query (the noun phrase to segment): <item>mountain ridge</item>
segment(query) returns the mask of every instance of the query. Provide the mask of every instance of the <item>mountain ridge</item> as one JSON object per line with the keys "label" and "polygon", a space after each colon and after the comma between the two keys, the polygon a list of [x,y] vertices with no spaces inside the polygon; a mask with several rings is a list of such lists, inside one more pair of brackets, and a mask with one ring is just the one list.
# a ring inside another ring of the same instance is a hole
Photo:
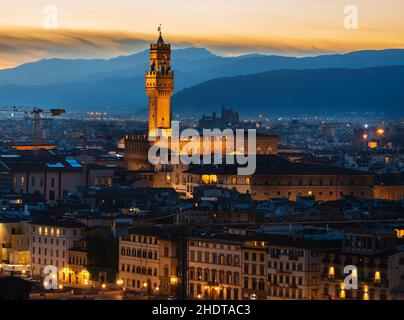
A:
{"label": "mountain ridge", "polygon": [[[115,57],[110,59],[43,59],[39,61],[25,64],[13,69],[0,70],[0,92],[2,105],[29,105],[58,106],[79,111],[85,111],[95,108],[105,108],[112,105],[119,111],[123,112],[135,108],[145,108],[147,104],[147,98],[144,91],[144,73],[149,67],[148,50],[144,50],[132,55]],[[216,55],[205,48],[191,48],[172,50],[172,67],[175,73],[175,98],[184,90],[212,80],[226,77],[245,76],[266,72],[283,70],[284,75],[286,70],[313,70],[339,68],[346,68],[355,70],[383,66],[404,65],[404,49],[367,50],[341,54],[321,55],[313,57],[289,57],[274,55],[251,54],[234,57],[224,57]],[[121,83],[123,87],[118,89],[117,83]]]}
{"label": "mountain ridge", "polygon": [[226,77],[210,80],[179,92],[173,97],[173,108],[176,113],[186,114],[191,104],[194,110],[200,110],[204,107],[204,111],[198,114],[206,113],[206,109],[214,110],[221,104],[229,105],[244,115],[249,114],[253,104],[255,114],[261,113],[265,114],[284,115],[291,113],[302,115],[307,114],[325,114],[329,112],[337,113],[353,111],[366,112],[381,112],[404,115],[404,92],[401,87],[404,80],[404,65],[355,69],[343,68],[297,70],[285,69],[249,75]]}

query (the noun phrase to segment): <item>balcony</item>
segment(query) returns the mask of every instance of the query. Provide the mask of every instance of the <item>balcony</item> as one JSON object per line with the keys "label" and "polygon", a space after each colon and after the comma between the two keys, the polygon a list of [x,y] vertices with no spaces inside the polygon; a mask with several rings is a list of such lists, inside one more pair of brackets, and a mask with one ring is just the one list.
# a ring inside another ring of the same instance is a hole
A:
{"label": "balcony", "polygon": [[290,274],[293,273],[289,270],[281,269],[276,269],[277,274],[278,273],[285,274]]}

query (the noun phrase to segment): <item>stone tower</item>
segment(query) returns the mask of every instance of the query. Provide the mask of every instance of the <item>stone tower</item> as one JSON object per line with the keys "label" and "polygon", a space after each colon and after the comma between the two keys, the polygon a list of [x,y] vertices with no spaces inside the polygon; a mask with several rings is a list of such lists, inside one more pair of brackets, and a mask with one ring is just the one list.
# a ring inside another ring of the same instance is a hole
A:
{"label": "stone tower", "polygon": [[146,72],[146,92],[149,99],[149,128],[148,132],[149,136],[156,136],[157,131],[160,130],[166,135],[171,136],[171,119],[170,100],[173,93],[174,85],[174,74],[171,70],[171,49],[170,44],[165,44],[161,32],[161,27],[159,27],[159,37],[156,43],[152,43],[150,46],[150,70]]}

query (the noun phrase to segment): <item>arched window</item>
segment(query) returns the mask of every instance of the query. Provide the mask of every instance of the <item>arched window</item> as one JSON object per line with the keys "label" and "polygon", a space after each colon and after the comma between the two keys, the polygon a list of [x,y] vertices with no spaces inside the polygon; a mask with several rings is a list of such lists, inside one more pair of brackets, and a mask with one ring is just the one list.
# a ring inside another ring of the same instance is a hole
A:
{"label": "arched window", "polygon": [[164,276],[167,277],[169,276],[169,269],[168,265],[165,265],[164,268]]}
{"label": "arched window", "polygon": [[245,178],[245,183],[246,185],[250,185],[251,183],[251,179],[252,178],[249,177]]}
{"label": "arched window", "polygon": [[195,278],[195,272],[194,268],[190,268],[189,276],[190,280],[194,280]]}

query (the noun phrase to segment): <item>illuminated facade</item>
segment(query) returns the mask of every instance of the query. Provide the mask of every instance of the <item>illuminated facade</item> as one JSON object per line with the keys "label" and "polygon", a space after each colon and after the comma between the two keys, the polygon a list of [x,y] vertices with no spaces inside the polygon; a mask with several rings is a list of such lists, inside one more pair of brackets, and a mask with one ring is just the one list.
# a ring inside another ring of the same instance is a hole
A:
{"label": "illuminated facade", "polygon": [[188,277],[189,281],[188,288],[188,295],[190,299],[230,300],[241,300],[242,284],[241,276],[242,274],[241,249],[242,241],[227,239],[191,238],[189,241],[189,254]]}
{"label": "illuminated facade", "polygon": [[[160,171],[162,168],[153,167],[149,162],[148,157],[148,152],[151,145],[159,142],[148,141],[150,137],[154,137],[159,134],[168,137],[169,149],[174,150],[175,149],[171,144],[172,129],[171,126],[171,110],[170,101],[174,88],[174,73],[171,68],[171,49],[170,44],[165,43],[160,31],[159,37],[156,43],[150,44],[150,69],[146,72],[145,79],[145,87],[149,102],[148,135],[143,135],[125,136],[125,158],[128,170],[139,171]],[[256,150],[258,154],[277,154],[277,148],[278,136],[271,136],[257,135],[257,141]],[[202,138],[197,141],[186,139],[179,141],[179,152],[181,153],[185,145],[194,144],[194,147],[199,149],[202,155],[206,142]],[[221,145],[217,147],[220,153],[225,154],[228,143],[224,135],[220,142]],[[215,144],[213,136],[208,143],[210,144],[209,153],[217,152],[214,145]],[[248,152],[248,146],[247,139],[245,139],[244,151]]]}
{"label": "illuminated facade", "polygon": [[177,292],[179,282],[178,273],[179,255],[178,257],[179,244],[178,237],[173,236],[172,231],[168,231],[156,230],[151,228],[148,230],[143,229],[138,231],[134,231],[128,238],[120,239],[119,244],[119,278],[123,283],[123,288],[129,291],[142,292],[148,295],[159,295],[168,296],[173,295]]}
{"label": "illuminated facade", "polygon": [[156,130],[162,130],[166,132],[168,136],[170,135],[171,121],[171,117],[170,100],[173,93],[174,85],[174,74],[171,68],[171,48],[170,44],[165,44],[161,33],[161,29],[159,28],[160,33],[157,42],[150,45],[150,69],[146,73],[145,79],[146,91],[149,101],[149,125],[148,136],[154,136],[157,134]]}
{"label": "illuminated facade", "polygon": [[65,276],[64,283],[71,284],[75,285],[79,287],[87,287],[90,283],[90,275],[86,267],[88,263],[88,254],[86,248],[86,241],[77,241],[76,246],[68,250],[68,265],[65,271],[63,271],[67,273],[67,276]]}
{"label": "illuminated facade", "polygon": [[11,272],[12,271],[24,273],[29,271],[30,263],[31,259],[30,254],[29,224],[25,221],[21,221],[18,219],[2,219],[0,216],[0,262],[2,265],[2,270]]}
{"label": "illuminated facade", "polygon": [[70,249],[76,247],[77,242],[84,237],[85,226],[83,224],[72,221],[40,221],[31,223],[30,237],[31,267],[30,273],[34,276],[39,275],[43,276],[43,270],[46,265],[55,265],[58,269],[58,278],[61,283],[69,282],[69,276],[68,259],[69,255],[68,253]]}
{"label": "illuminated facade", "polygon": [[[388,300],[403,299],[404,287],[404,252],[400,251],[396,249],[396,235],[393,230],[372,230],[366,231],[352,230],[346,232],[342,250],[329,253],[322,253],[322,280],[321,299],[356,300]],[[358,285],[358,289],[354,290],[348,290],[344,284],[344,279],[347,275],[343,273],[344,266],[352,265],[357,267]]]}
{"label": "illuminated facade", "polygon": [[280,157],[268,155],[257,156],[257,169],[254,174],[247,176],[237,175],[237,166],[227,165],[209,165],[203,166],[195,165],[186,170],[158,173],[155,177],[155,183],[159,186],[171,186],[188,197],[192,197],[195,186],[208,185],[234,189],[243,194],[250,194],[253,200],[262,201],[278,198],[285,198],[294,201],[303,196],[314,196],[317,201],[332,201],[340,199],[346,196],[354,196],[359,198],[372,199],[373,195],[374,177],[369,174],[357,171],[346,169],[326,166],[301,163],[293,163]]}

